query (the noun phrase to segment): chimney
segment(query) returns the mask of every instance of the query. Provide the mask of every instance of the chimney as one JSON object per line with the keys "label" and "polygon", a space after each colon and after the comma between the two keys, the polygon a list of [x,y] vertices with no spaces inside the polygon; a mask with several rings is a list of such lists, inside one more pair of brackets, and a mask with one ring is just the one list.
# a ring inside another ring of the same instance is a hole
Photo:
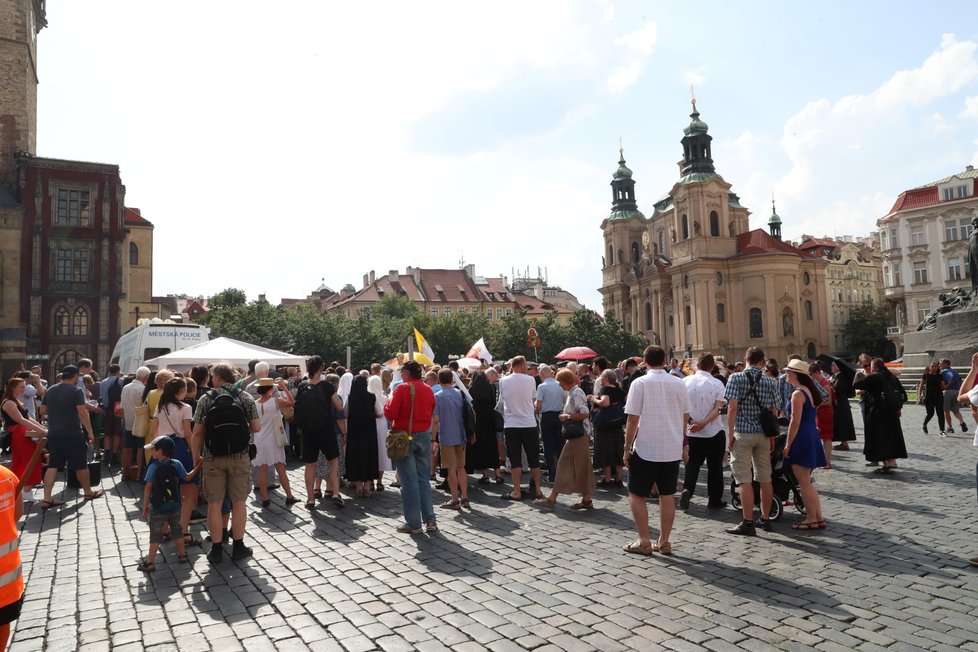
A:
{"label": "chimney", "polygon": [[416,286],[420,287],[421,283],[421,269],[418,267],[407,267],[408,271],[407,273],[412,275]]}
{"label": "chimney", "polygon": [[389,282],[392,283],[398,282],[399,276],[398,270],[389,270],[388,277]]}
{"label": "chimney", "polygon": [[470,278],[475,278],[475,264],[469,264],[464,267],[465,274]]}
{"label": "chimney", "polygon": [[366,288],[368,285],[368,280],[369,276],[368,274],[364,274],[363,279],[363,288]]}
{"label": "chimney", "polygon": [[542,283],[538,283],[534,285],[534,295],[537,299],[542,301],[544,297],[544,287]]}
{"label": "chimney", "polygon": [[[974,166],[969,164],[969,165],[966,166],[966,171],[972,171],[974,170]],[[138,211],[137,212],[138,214]]]}
{"label": "chimney", "polygon": [[375,282],[375,272],[374,270],[370,270],[369,275],[369,283],[372,284]]}

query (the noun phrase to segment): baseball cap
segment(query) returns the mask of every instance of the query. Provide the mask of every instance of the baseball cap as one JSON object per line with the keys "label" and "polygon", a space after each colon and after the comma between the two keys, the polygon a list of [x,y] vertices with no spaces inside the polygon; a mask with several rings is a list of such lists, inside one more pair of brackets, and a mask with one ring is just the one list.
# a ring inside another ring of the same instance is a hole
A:
{"label": "baseball cap", "polygon": [[78,375],[79,371],[78,367],[74,365],[67,365],[61,369],[61,373],[62,377],[67,378],[74,377]]}
{"label": "baseball cap", "polygon": [[166,435],[162,435],[157,437],[150,443],[144,446],[145,449],[160,449],[166,454],[170,455],[174,452],[175,444],[172,438]]}

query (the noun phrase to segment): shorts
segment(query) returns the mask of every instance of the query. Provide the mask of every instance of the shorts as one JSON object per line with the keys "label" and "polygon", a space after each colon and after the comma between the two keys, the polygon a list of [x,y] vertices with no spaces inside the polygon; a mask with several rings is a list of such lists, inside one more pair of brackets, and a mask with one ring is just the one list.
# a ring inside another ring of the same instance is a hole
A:
{"label": "shorts", "polygon": [[20,616],[24,600],[24,595],[22,595],[16,602],[0,607],[0,625],[5,625],[17,620]]}
{"label": "shorts", "polygon": [[536,427],[518,427],[516,428],[505,428],[505,437],[506,453],[513,468],[520,468],[522,461],[521,448],[526,454],[528,468],[533,469],[540,468],[540,447],[539,432]]}
{"label": "shorts", "polygon": [[302,458],[304,463],[309,464],[315,464],[321,451],[328,461],[339,457],[339,447],[336,435],[332,432],[327,432],[323,431],[310,433],[301,430],[302,440]]}
{"label": "shorts", "polygon": [[642,459],[634,450],[629,457],[629,476],[628,489],[630,493],[645,498],[651,494],[652,486],[656,485],[659,497],[675,495],[677,489],[680,460],[669,462],[653,462]]}
{"label": "shorts", "polygon": [[227,493],[233,503],[247,500],[251,487],[251,464],[247,452],[232,455],[217,457],[204,461],[202,472],[204,479],[203,485],[205,500],[209,502],[221,502]]}
{"label": "shorts", "polygon": [[146,442],[144,438],[135,437],[130,430],[125,430],[124,435],[123,448],[132,449],[142,448],[145,446]]}
{"label": "shorts", "polygon": [[458,445],[440,445],[439,449],[441,465],[441,469],[451,469],[465,466],[465,454],[466,444]]}
{"label": "shorts", "polygon": [[76,436],[48,438],[46,446],[49,453],[48,468],[75,470],[87,470],[87,454],[88,450],[85,438],[80,433]]}
{"label": "shorts", "polygon": [[180,522],[180,510],[161,513],[151,512],[149,519],[150,540],[150,544],[160,544],[164,542],[163,525],[168,523],[170,528],[170,538],[181,537],[183,534]]}
{"label": "shorts", "polygon": [[959,390],[945,390],[943,393],[943,408],[945,412],[959,411],[961,405],[958,401],[957,398],[959,394]]}
{"label": "shorts", "polygon": [[121,431],[120,418],[108,412],[106,412],[103,418],[103,433],[109,437],[118,435]]}
{"label": "shorts", "polygon": [[731,458],[731,468],[734,479],[739,484],[746,484],[752,481],[751,469],[753,465],[753,477],[760,482],[766,483],[771,482],[772,475],[771,458],[771,440],[763,433],[742,433],[734,432],[734,442],[730,450]]}

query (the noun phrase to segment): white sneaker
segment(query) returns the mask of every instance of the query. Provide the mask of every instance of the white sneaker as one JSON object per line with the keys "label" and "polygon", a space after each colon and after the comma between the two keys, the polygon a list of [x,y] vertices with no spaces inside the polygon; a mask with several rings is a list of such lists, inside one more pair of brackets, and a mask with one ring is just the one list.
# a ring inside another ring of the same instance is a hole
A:
{"label": "white sneaker", "polygon": [[33,489],[28,488],[24,489],[22,494],[24,502],[36,502],[37,500],[33,492]]}

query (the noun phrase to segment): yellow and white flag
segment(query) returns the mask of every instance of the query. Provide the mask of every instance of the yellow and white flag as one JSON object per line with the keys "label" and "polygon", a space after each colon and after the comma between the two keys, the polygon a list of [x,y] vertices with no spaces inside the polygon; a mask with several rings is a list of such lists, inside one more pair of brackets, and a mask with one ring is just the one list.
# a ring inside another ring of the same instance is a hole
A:
{"label": "yellow and white flag", "polygon": [[431,347],[421,333],[414,327],[414,333],[418,351],[429,359],[433,364],[435,357],[435,355]]}

